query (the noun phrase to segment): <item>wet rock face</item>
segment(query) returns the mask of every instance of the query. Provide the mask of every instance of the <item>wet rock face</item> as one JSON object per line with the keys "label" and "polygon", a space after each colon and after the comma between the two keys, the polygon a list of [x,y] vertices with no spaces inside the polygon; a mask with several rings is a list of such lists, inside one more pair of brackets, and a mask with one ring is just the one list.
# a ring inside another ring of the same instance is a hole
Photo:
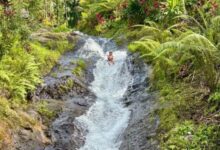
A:
{"label": "wet rock face", "polygon": [[47,75],[44,79],[44,84],[38,87],[38,88],[35,93],[35,100],[44,99],[53,99],[66,100],[64,96],[69,95],[75,96],[80,95],[82,96],[87,95],[91,92],[88,86],[92,79],[93,81],[93,75],[91,72],[92,68],[94,67],[93,64],[85,62],[87,67],[84,71],[83,69],[83,75],[79,76],[73,74],[73,71],[77,66],[76,62],[79,58],[78,59],[74,51],[70,51],[63,55],[56,66],[52,69],[51,73]]}
{"label": "wet rock face", "polygon": [[77,49],[80,49],[80,40],[77,45],[76,50],[68,52],[62,56],[58,63],[58,65],[53,68],[50,74],[47,75],[44,79],[44,84],[42,85],[36,90],[34,99],[37,101],[40,100],[45,100],[52,99],[63,102],[62,110],[58,117],[54,120],[50,126],[47,131],[48,132],[48,136],[51,140],[51,144],[43,148],[46,150],[74,150],[80,147],[84,144],[84,138],[83,134],[80,129],[78,129],[75,122],[75,118],[84,114],[93,103],[95,99],[95,95],[90,91],[89,87],[89,83],[93,80],[93,76],[92,72],[94,64],[85,60],[86,65],[86,69],[84,71],[82,76],[73,75],[73,71],[76,66],[75,60],[79,59],[77,53]]}
{"label": "wet rock face", "polygon": [[140,59],[138,59],[139,56],[135,54],[136,55],[130,55],[131,66],[130,67],[131,74],[132,74],[134,79],[133,84],[129,87],[125,96],[124,103],[130,110],[131,111],[131,115],[129,123],[127,128],[122,136],[122,143],[120,147],[120,150],[155,150],[159,149],[157,141],[153,139],[156,134],[156,130],[158,125],[158,120],[156,116],[153,116],[153,120],[151,114],[154,110],[156,105],[155,105],[154,101],[155,97],[152,93],[148,94],[147,92],[148,82],[148,77],[150,73],[150,68],[143,63]]}
{"label": "wet rock face", "polygon": [[77,59],[75,56],[74,52],[69,52],[63,56],[59,62],[59,65],[53,69],[53,70],[45,79],[45,84],[38,89],[36,93],[36,99],[55,99],[59,100],[64,101],[64,105],[62,111],[56,120],[52,124],[49,128],[48,132],[48,136],[50,137],[52,144],[46,147],[45,146],[45,150],[70,150],[78,148],[82,146],[84,142],[83,136],[81,132],[74,123],[75,118],[85,113],[87,109],[91,106],[95,99],[95,95],[92,93],[88,87],[90,82],[93,78],[92,74],[88,71],[92,70],[93,65],[88,64],[83,76],[79,77],[75,76],[71,71],[76,67],[74,63],[72,63],[73,59]]}
{"label": "wet rock face", "polygon": [[47,147],[46,146],[46,150],[74,150],[80,147],[84,144],[84,136],[80,129],[76,126],[75,118],[84,114],[93,103],[95,98],[92,94],[89,94],[84,97],[80,96],[70,97],[66,97],[67,101],[66,99],[63,109],[63,111],[60,115],[52,124],[50,130],[50,135],[53,144]]}
{"label": "wet rock face", "polygon": [[80,81],[76,78],[71,76],[65,76],[60,78],[59,78],[55,81],[57,82],[53,82],[46,85],[41,86],[36,93],[36,95],[38,98],[39,99],[63,99],[63,95],[64,97],[66,94],[79,95],[85,95],[89,93],[90,91],[84,83]]}
{"label": "wet rock face", "polygon": [[[74,75],[73,71],[77,66],[76,61],[79,59],[76,53],[78,48],[82,44],[78,43],[76,49],[72,51],[66,52],[61,58],[58,63],[47,76],[44,77],[44,81],[42,85],[40,85],[34,93],[30,95],[30,100],[37,101],[45,101],[48,103],[50,110],[56,110],[60,112],[57,117],[49,126],[44,128],[41,130],[26,129],[22,129],[15,135],[14,139],[14,145],[13,149],[18,150],[73,150],[83,145],[84,141],[82,133],[77,127],[74,122],[75,118],[85,113],[90,106],[94,103],[95,96],[88,87],[90,82],[93,80],[93,76],[92,72],[94,64],[86,60],[85,59],[86,67],[81,76]],[[42,36],[40,43],[48,39],[52,39],[57,35],[51,35],[47,36],[43,32],[38,35],[34,35],[32,38]],[[44,117],[38,116],[38,113],[33,111],[29,113],[38,120],[44,122]],[[69,38],[70,42],[72,37],[77,35],[70,35]]]}
{"label": "wet rock face", "polygon": [[[75,98],[73,99],[67,101],[69,102],[67,102],[64,110],[60,116],[53,122],[50,134],[52,141],[53,144],[47,147],[46,146],[46,150],[70,150],[78,148],[83,145],[84,141],[84,137],[80,129],[78,128],[77,127],[74,122],[75,121],[75,117],[82,115],[84,112],[85,114],[85,109],[89,107],[87,106],[80,106],[76,103],[80,100],[84,100],[79,98]],[[86,104],[87,105],[88,105],[87,101]],[[74,100],[75,102],[75,103],[73,102]]]}

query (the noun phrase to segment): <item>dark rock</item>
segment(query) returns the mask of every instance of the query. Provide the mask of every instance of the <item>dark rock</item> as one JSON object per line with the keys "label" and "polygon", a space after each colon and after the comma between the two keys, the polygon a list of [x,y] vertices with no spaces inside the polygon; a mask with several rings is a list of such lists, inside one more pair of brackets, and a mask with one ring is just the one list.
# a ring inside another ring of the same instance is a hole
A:
{"label": "dark rock", "polygon": [[[81,130],[77,128],[74,121],[75,119],[75,117],[82,115],[86,111],[85,107],[81,107],[78,105],[74,103],[78,102],[80,99],[81,98],[78,98],[74,99],[69,99],[66,103],[65,109],[64,109],[62,114],[56,119],[52,125],[51,131],[52,135],[53,148],[56,149],[63,149],[61,148],[68,150],[79,148],[84,143],[84,139]],[[88,105],[90,104],[85,104]]]}
{"label": "dark rock", "polygon": [[156,105],[154,103],[155,99],[153,93],[147,93],[147,86],[148,77],[150,73],[150,68],[146,65],[142,65],[144,64],[141,60],[137,59],[140,57],[136,54],[130,56],[130,61],[133,62],[130,67],[130,71],[132,74],[134,79],[133,84],[129,87],[125,96],[124,102],[126,106],[130,109],[131,113],[130,121],[129,122],[128,126],[124,132],[122,136],[122,143],[120,147],[120,150],[155,150],[159,149],[158,147],[158,143],[155,139],[156,131],[158,124],[158,120],[156,116],[155,115],[153,120],[150,119],[152,114],[151,114],[155,108]]}
{"label": "dark rock", "polygon": [[78,101],[80,102],[75,102],[75,104],[78,104],[76,105],[87,107],[89,105],[87,103],[82,101],[83,102]]}

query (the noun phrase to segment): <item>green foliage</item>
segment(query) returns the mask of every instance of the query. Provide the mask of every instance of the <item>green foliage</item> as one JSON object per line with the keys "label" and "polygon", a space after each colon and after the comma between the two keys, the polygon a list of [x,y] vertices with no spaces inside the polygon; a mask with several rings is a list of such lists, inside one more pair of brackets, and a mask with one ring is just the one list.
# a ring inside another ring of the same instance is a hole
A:
{"label": "green foliage", "polygon": [[56,40],[54,41],[50,41],[45,44],[45,46],[42,46],[41,44],[34,42],[36,43],[30,43],[30,54],[34,56],[36,61],[39,65],[40,71],[43,75],[47,74],[57,62],[57,61],[63,53],[73,47],[69,42],[65,40],[61,40],[57,41]]}
{"label": "green foliage", "polygon": [[72,73],[75,75],[80,77],[81,76],[82,76],[86,68],[86,64],[84,60],[80,59],[76,62],[76,66],[73,70]]}
{"label": "green foliage", "polygon": [[[203,99],[212,91],[215,90],[218,85],[219,71],[215,68],[219,63],[219,50],[217,37],[216,33],[218,33],[218,17],[213,17],[212,21],[206,20],[202,23],[194,18],[190,18],[199,26],[200,30],[203,34],[197,34],[186,28],[186,24],[177,24],[164,30],[158,25],[151,22],[147,22],[148,26],[144,25],[136,25],[133,31],[128,34],[128,38],[137,40],[129,45],[130,51],[140,53],[141,57],[147,62],[154,66],[151,81],[152,87],[160,91],[160,97],[159,101],[161,108],[157,109],[157,113],[160,117],[160,124],[158,130],[160,137],[162,149],[213,149],[217,148],[216,141],[218,138],[218,126],[214,125],[209,125],[205,126],[200,123],[199,127],[193,127],[193,131],[196,135],[189,135],[193,137],[188,141],[188,135],[183,135],[186,133],[182,133],[182,129],[188,128],[191,126],[185,125],[180,129],[178,128],[181,122],[185,120],[198,120],[192,116],[195,114],[199,116],[204,115],[205,117],[205,112],[209,111],[209,117],[212,116],[211,122],[215,122],[216,118],[215,117],[219,109],[219,95],[218,91],[214,92],[209,98],[208,103]],[[187,66],[185,70],[185,76],[181,76],[183,66]],[[195,32],[199,31],[192,28]]]}
{"label": "green foliage", "polygon": [[50,110],[49,111],[48,103],[46,101],[42,101],[38,103],[37,106],[37,111],[43,116],[47,117],[49,119],[54,117],[55,116],[55,112],[54,112]]}
{"label": "green foliage", "polygon": [[185,121],[185,122],[178,124],[170,131],[165,135],[165,138],[163,143],[162,144],[162,149],[174,150],[185,149],[218,149],[219,147],[216,140],[220,136],[218,132],[215,131],[219,130],[219,127],[217,126],[208,126],[204,124],[199,125],[195,125],[194,123],[189,121]]}
{"label": "green foliage", "polygon": [[50,50],[54,50],[60,52],[58,53],[62,53],[69,50],[74,46],[66,40],[62,39],[63,38],[59,39],[59,38],[56,40],[50,40],[44,44],[45,47]]}
{"label": "green foliage", "polygon": [[30,54],[34,56],[35,58],[37,63],[39,63],[39,67],[40,71],[42,74],[46,74],[49,73],[49,72],[57,61],[60,55],[61,54],[57,51],[52,51],[42,46],[38,43],[30,43],[30,46],[32,50],[31,50]]}
{"label": "green foliage", "polygon": [[220,107],[220,92],[218,87],[209,97],[208,102],[209,100],[209,112],[216,112],[217,110],[217,113]]}
{"label": "green foliage", "polygon": [[160,116],[160,121],[161,119],[160,125],[160,129],[158,130],[163,131],[168,131],[173,128],[174,125],[179,121],[177,116],[177,112],[173,109],[174,107],[175,106],[165,109],[160,110],[160,112],[158,113]]}
{"label": "green foliage", "polygon": [[14,36],[10,33],[9,32],[6,37],[6,33],[7,31],[5,30],[1,36],[0,34],[0,61],[2,57],[9,52],[9,51],[13,45],[16,39],[15,36]]}
{"label": "green foliage", "polygon": [[84,60],[80,59],[77,61],[77,66],[81,67],[84,71],[86,68],[86,64]]}
{"label": "green foliage", "polygon": [[143,5],[137,0],[130,0],[128,4],[128,6],[124,11],[124,15],[127,19],[128,17],[128,20],[133,22],[136,23],[143,23],[143,22],[146,17],[146,13],[145,13]]}
{"label": "green foliage", "polygon": [[[159,99],[160,107],[157,111],[160,118],[160,123],[158,131],[162,149],[219,149],[216,139],[219,139],[219,128],[216,122],[219,122],[220,97],[219,86],[219,72],[218,67],[220,63],[220,17],[219,2],[215,0],[160,0],[80,0],[47,0],[23,1],[10,0],[12,5],[8,6],[0,4],[0,114],[0,140],[4,139],[7,129],[15,124],[25,126],[34,122],[25,115],[14,110],[10,107],[23,106],[28,92],[34,90],[36,85],[40,83],[40,77],[48,73],[57,61],[63,52],[69,49],[71,46],[68,42],[61,38],[44,43],[44,46],[38,43],[29,43],[28,39],[31,31],[43,26],[50,26],[54,32],[66,32],[70,31],[67,27],[75,27],[77,24],[79,29],[89,33],[97,35],[101,34],[106,37],[112,37],[120,43],[125,43],[128,41],[132,41],[129,45],[130,51],[139,53],[144,60],[152,65],[151,90],[159,90]],[[47,102],[40,102],[37,107],[39,113],[47,118],[54,118],[54,113],[48,106]],[[82,60],[78,60],[75,64],[76,68],[71,72],[77,76],[83,76],[86,68],[86,63]],[[68,80],[65,84],[60,87],[58,92],[66,92],[73,88],[74,84],[73,80]],[[56,24],[56,28],[52,28]]]}
{"label": "green foliage", "polygon": [[[216,86],[217,73],[215,69],[216,64],[220,61],[218,55],[219,57],[219,52],[216,46],[204,36],[197,34],[191,32],[186,34],[187,33],[180,34],[179,38],[172,37],[171,39],[172,33],[168,30],[162,31],[154,27],[147,26],[143,26],[142,33],[149,33],[139,40],[132,43],[129,47],[131,51],[136,52],[140,52],[143,58],[146,58],[148,62],[154,62],[155,67],[154,68],[154,73],[156,76],[159,69],[160,75],[155,77],[158,78],[162,75],[167,78],[171,78],[176,79],[179,75],[179,71],[182,65],[187,64],[190,69],[187,70],[189,74],[193,74],[192,76],[195,81],[197,80],[202,81],[212,89]],[[143,32],[144,29],[147,32]]]}
{"label": "green foliage", "polygon": [[186,83],[180,83],[182,82],[176,83],[170,83],[169,81],[165,81],[161,78],[157,80],[159,81],[153,81],[152,84],[157,84],[157,88],[160,90],[159,97],[160,108],[157,111],[160,117],[159,133],[162,132],[166,132],[173,128],[173,126],[181,120],[190,119],[191,115],[197,112],[198,113],[203,113],[203,110],[200,110],[200,105],[206,106],[206,103],[201,100],[201,97],[204,97],[207,93],[207,91],[202,88],[198,88],[196,89],[190,85]]}
{"label": "green foliage", "polygon": [[68,9],[68,10],[65,15],[66,15],[68,23],[69,28],[70,27],[73,27],[77,25],[78,22],[81,17],[81,9],[82,9],[79,5],[79,0],[68,0],[67,2],[66,0],[66,5]]}
{"label": "green foliage", "polygon": [[0,118],[6,117],[10,115],[11,113],[10,107],[10,103],[5,99],[4,98],[0,98]]}
{"label": "green foliage", "polygon": [[220,93],[219,92],[215,92],[210,96],[209,101],[211,101],[215,102],[220,103]]}
{"label": "green foliage", "polygon": [[[66,39],[60,39],[55,42],[49,43],[46,47],[36,43],[30,43],[29,38],[30,33],[40,27],[44,26],[43,22],[53,25],[56,18],[54,11],[54,0],[46,0],[48,1],[38,0],[31,1],[23,0],[20,1],[15,0],[1,1],[0,4],[0,73],[0,149],[6,149],[13,140],[15,132],[19,130],[20,127],[25,128],[27,127],[32,129],[35,134],[34,126],[37,121],[28,115],[23,110],[27,103],[26,99],[28,94],[32,92],[41,81],[41,77],[50,71],[61,55],[64,52],[70,48],[70,45]],[[45,104],[38,105],[39,113],[50,118],[54,116],[54,113],[47,109],[47,105]],[[57,32],[70,31],[64,26],[59,26],[60,23],[64,24],[64,21],[60,19],[58,26],[55,30]],[[64,7],[60,7],[63,9],[59,15],[65,14],[63,13]],[[71,86],[70,81],[67,86]],[[5,5],[8,1],[10,4]],[[39,126],[37,131],[39,131]]]}
{"label": "green foliage", "polygon": [[35,61],[34,57],[29,54],[22,49],[17,43],[12,49],[11,49],[9,54],[4,56],[1,61],[0,69],[3,74],[1,74],[1,80],[0,82],[1,86],[1,90],[5,92],[7,94],[8,98],[24,100],[26,95],[28,91],[31,91],[35,89],[35,85],[37,85],[40,81],[40,77],[39,73],[38,66],[35,62]]}
{"label": "green foliage", "polygon": [[4,55],[1,61],[0,68],[0,95],[8,98],[12,100],[14,104],[26,102],[25,101],[27,93],[35,89],[35,86],[40,83],[41,74],[46,75],[56,63],[59,58],[64,51],[68,50],[69,46],[68,41],[61,41],[56,43],[56,50],[50,50],[37,43],[26,43],[30,46],[28,52],[24,50],[22,46],[17,41],[12,47],[9,51],[7,55]]}
{"label": "green foliage", "polygon": [[66,84],[61,85],[58,90],[59,90],[59,93],[63,94],[69,92],[73,89],[74,85],[74,81],[72,79],[68,79],[65,83]]}
{"label": "green foliage", "polygon": [[186,14],[185,1],[186,0],[168,0],[168,13],[167,11],[168,15],[172,15],[172,16],[171,18],[176,15],[182,14],[182,13]]}
{"label": "green foliage", "polygon": [[74,75],[78,76],[82,76],[83,72],[82,68],[78,66],[75,68],[74,69],[72,72]]}
{"label": "green foliage", "polygon": [[63,24],[53,29],[54,32],[69,32],[70,30],[67,26],[66,24]]}

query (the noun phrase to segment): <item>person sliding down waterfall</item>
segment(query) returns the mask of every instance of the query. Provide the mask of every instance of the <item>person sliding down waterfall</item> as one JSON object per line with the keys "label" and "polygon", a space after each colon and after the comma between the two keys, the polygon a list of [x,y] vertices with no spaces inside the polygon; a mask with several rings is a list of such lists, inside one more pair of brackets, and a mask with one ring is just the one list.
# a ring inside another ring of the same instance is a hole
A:
{"label": "person sliding down waterfall", "polygon": [[114,60],[113,56],[113,52],[110,51],[107,57],[109,65],[112,64],[114,64],[114,61],[113,58]]}

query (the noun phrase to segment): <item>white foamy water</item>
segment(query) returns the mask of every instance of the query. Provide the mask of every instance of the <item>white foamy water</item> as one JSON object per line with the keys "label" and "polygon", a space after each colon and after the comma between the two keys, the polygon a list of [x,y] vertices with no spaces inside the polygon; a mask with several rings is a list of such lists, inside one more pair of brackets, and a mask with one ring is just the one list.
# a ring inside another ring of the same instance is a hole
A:
{"label": "white foamy water", "polygon": [[88,38],[86,42],[83,46],[79,51],[81,51],[78,53],[80,53],[79,55],[84,58],[88,58],[93,56],[96,55],[101,57],[105,57],[103,56],[105,55],[101,46],[102,45],[100,45],[91,38]]}
{"label": "white foamy water", "polygon": [[124,107],[121,101],[129,85],[132,81],[132,78],[128,70],[127,65],[126,59],[127,55],[126,51],[115,50],[113,53],[115,61],[115,65],[109,65],[106,59],[106,53],[104,53],[102,46],[90,38],[84,45],[82,49],[81,48],[83,57],[90,57],[94,55],[98,55],[98,59],[96,65],[96,67],[93,72],[94,76],[94,80],[91,84],[90,89],[95,93],[97,97],[96,101],[90,108],[86,114],[77,118],[77,124],[81,126],[84,130],[88,131],[85,138],[85,145],[79,149],[81,150],[118,150],[120,145],[120,136],[123,132],[127,125],[129,120],[130,112],[127,108]]}

